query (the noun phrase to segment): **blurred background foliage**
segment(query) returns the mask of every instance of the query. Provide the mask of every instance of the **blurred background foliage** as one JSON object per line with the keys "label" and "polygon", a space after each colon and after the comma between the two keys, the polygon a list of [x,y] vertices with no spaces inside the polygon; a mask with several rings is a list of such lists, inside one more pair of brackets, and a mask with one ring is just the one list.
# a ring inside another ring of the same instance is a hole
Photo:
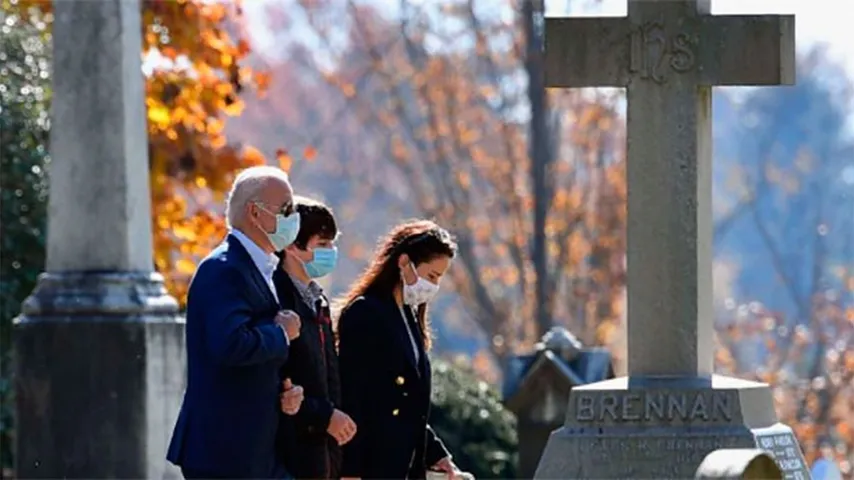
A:
{"label": "blurred background foliage", "polygon": [[14,443],[11,334],[11,321],[19,313],[21,303],[34,287],[39,273],[44,270],[47,210],[47,180],[46,169],[50,160],[47,149],[49,122],[50,82],[49,78],[50,60],[49,36],[45,32],[44,26],[37,23],[18,22],[3,14],[0,20],[0,228],[2,232],[0,239],[0,342],[0,469],[7,471],[11,468]]}
{"label": "blurred background foliage", "polygon": [[473,474],[478,478],[517,478],[516,469],[518,463],[516,421],[514,415],[504,408],[499,394],[495,387],[480,379],[472,368],[463,361],[448,361],[440,360],[433,363],[433,408],[431,412],[430,424],[452,454],[455,462],[460,468]]}

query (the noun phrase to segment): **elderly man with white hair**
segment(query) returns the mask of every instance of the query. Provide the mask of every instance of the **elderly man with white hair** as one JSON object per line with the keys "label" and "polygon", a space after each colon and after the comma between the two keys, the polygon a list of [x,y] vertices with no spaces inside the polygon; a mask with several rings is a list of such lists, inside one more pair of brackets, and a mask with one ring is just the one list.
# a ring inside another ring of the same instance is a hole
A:
{"label": "elderly man with white hair", "polygon": [[293,243],[299,230],[300,218],[293,205],[293,192],[286,173],[275,167],[263,166],[246,169],[237,176],[227,199],[227,219],[230,230],[226,240],[199,264],[189,288],[186,318],[187,387],[166,459],[180,467],[185,478],[288,478],[274,451],[279,410],[294,415],[302,402],[302,389],[278,377],[280,368],[287,360],[290,342],[299,336],[300,318],[292,311],[280,311],[272,277],[279,260],[274,253]]}

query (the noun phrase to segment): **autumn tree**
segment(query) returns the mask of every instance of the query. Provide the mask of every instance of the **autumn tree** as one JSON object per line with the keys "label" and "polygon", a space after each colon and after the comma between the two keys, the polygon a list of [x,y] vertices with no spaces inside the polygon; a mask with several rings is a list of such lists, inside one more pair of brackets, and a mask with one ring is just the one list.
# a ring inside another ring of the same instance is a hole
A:
{"label": "autumn tree", "polygon": [[[525,18],[517,2],[483,5],[463,1],[438,7],[402,1],[392,17],[364,4],[302,2],[302,13],[312,33],[311,47],[291,49],[290,61],[333,87],[346,108],[334,118],[334,127],[322,124],[316,128],[335,131],[334,138],[350,136],[347,155],[337,159],[358,183],[398,199],[402,188],[418,214],[432,217],[455,232],[461,250],[452,274],[455,291],[465,300],[468,311],[491,340],[493,352],[501,356],[533,342],[547,322],[535,323],[536,307],[541,302],[550,321],[567,324],[589,343],[613,343],[622,311],[621,303],[625,216],[621,126],[613,98],[584,92],[545,92],[540,85],[529,89],[524,80],[537,60],[531,56],[532,29],[526,40],[522,23],[533,21],[531,9]],[[530,136],[531,101],[539,91],[550,108],[534,109],[550,147],[540,175],[534,177]],[[329,163],[338,140],[333,138],[318,143],[319,156]],[[535,223],[535,177],[544,183],[536,188],[543,206],[543,221]],[[538,267],[534,263],[535,238],[541,238],[543,258]]]}
{"label": "autumn tree", "polygon": [[727,230],[717,243],[719,261],[731,269],[729,289],[717,293],[720,299],[718,368],[727,373],[772,383],[778,413],[782,421],[793,426],[810,464],[820,457],[832,459],[849,479],[854,473],[854,329],[854,196],[854,164],[851,160],[854,147],[846,128],[853,85],[844,72],[819,49],[798,58],[799,76],[795,88],[758,90],[736,102],[728,134],[738,139],[728,195],[736,199]]}
{"label": "autumn tree", "polygon": [[[202,0],[142,0],[142,29],[148,128],[155,266],[166,278],[168,288],[183,304],[190,276],[198,260],[223,238],[225,230],[221,204],[236,172],[245,167],[266,163],[265,158],[254,148],[229,145],[224,132],[224,117],[239,115],[244,107],[240,94],[248,89],[264,89],[268,80],[266,75],[244,65],[251,48],[245,31],[241,0],[210,2]],[[50,24],[52,2],[41,0],[4,0],[22,16]]]}

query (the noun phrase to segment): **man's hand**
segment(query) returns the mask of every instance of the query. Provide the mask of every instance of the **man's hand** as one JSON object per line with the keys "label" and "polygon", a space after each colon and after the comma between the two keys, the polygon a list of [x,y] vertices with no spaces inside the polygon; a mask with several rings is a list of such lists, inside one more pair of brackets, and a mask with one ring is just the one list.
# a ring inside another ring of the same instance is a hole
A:
{"label": "man's hand", "polygon": [[286,272],[296,274],[298,278],[310,279],[305,263],[298,257],[299,247],[294,244],[292,244],[285,248],[284,255],[284,261],[281,262],[282,269]]}
{"label": "man's hand", "polygon": [[280,403],[281,409],[285,414],[292,415],[296,414],[298,411],[304,398],[303,388],[300,386],[294,386],[289,378],[283,382],[284,391],[280,395]]}
{"label": "man's hand", "polygon": [[289,340],[293,340],[299,337],[300,333],[301,323],[300,317],[294,312],[290,310],[282,310],[275,316],[275,323],[283,327]]}
{"label": "man's hand", "polygon": [[331,417],[327,431],[338,443],[339,445],[343,445],[350,441],[357,432],[357,428],[355,422],[345,413],[335,408]]}

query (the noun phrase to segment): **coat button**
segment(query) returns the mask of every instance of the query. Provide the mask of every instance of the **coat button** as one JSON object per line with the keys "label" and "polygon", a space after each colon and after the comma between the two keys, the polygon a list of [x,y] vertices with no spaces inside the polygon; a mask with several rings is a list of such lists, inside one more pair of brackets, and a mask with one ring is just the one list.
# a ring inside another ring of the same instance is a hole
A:
{"label": "coat button", "polygon": [[397,385],[402,385],[406,382],[405,381],[404,377],[400,376],[398,376],[395,381]]}
{"label": "coat button", "polygon": [[392,411],[392,415],[394,416],[398,416],[399,414],[399,409],[395,409]]}

